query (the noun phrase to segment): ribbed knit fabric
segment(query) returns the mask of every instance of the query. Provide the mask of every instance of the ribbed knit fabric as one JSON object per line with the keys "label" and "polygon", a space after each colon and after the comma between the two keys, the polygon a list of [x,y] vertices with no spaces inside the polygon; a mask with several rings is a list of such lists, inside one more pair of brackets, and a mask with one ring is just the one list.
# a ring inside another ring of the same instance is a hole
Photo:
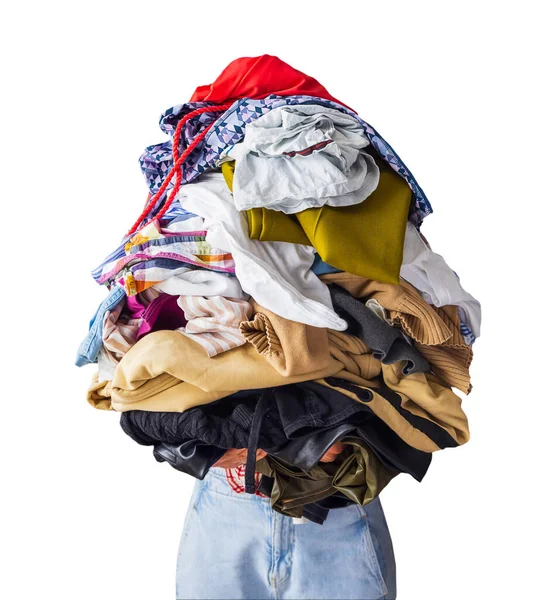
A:
{"label": "ribbed knit fabric", "polygon": [[246,340],[250,342],[257,350],[259,354],[272,357],[282,351],[279,339],[275,332],[270,320],[264,313],[259,313],[254,316],[253,321],[245,321],[240,324],[240,329]]}
{"label": "ribbed knit fabric", "polygon": [[[381,373],[381,367],[379,359],[361,339],[353,335],[333,330],[312,327],[285,319],[258,305],[252,298],[251,303],[256,313],[253,319],[240,324],[240,328],[247,341],[283,376],[293,376],[315,371],[325,365],[331,357],[344,364],[344,368],[335,375],[359,385],[366,385]],[[390,327],[384,323],[382,327]]]}
{"label": "ribbed knit fabric", "polygon": [[451,337],[451,331],[440,317],[436,308],[426,303],[416,289],[405,281],[401,281],[400,286],[376,283],[377,292],[371,294],[387,311],[388,318],[397,325],[411,338],[425,345],[437,345],[441,344]]}
{"label": "ribbed knit fabric", "polygon": [[[240,331],[246,340],[255,347],[258,353],[266,358],[281,375],[286,376],[296,375],[310,372],[326,367],[330,359],[329,347],[326,329],[313,327],[286,319],[259,305],[252,298],[250,302],[255,314],[252,320],[240,323]],[[367,352],[364,347],[360,352]]]}
{"label": "ribbed knit fabric", "polygon": [[416,342],[416,347],[420,353],[431,365],[434,372],[448,384],[468,394],[472,389],[469,369],[473,355],[471,347],[466,344],[460,332],[460,321],[457,307],[453,306],[436,307],[428,304],[411,284],[401,279],[400,285],[388,284],[379,282],[348,273],[334,273],[319,277],[326,283],[335,283],[343,288],[356,298],[368,299],[373,298],[384,308],[390,321]]}
{"label": "ribbed knit fabric", "polygon": [[436,310],[446,326],[452,331],[450,337],[440,345],[428,345],[416,342],[416,346],[420,352],[432,365],[435,373],[450,385],[468,394],[472,389],[469,369],[473,356],[472,347],[466,344],[460,332],[460,320],[458,314],[458,308],[454,306],[445,306]]}

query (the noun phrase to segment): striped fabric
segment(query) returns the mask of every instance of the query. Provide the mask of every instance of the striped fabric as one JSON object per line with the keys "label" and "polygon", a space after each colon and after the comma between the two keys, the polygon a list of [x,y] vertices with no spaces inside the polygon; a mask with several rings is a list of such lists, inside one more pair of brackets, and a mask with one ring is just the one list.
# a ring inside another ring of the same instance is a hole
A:
{"label": "striped fabric", "polygon": [[191,230],[191,226],[199,227],[202,221],[199,217],[177,223],[178,228],[182,227],[184,231],[177,231],[161,228],[159,223],[149,224],[121,245],[120,251],[113,253],[108,261],[92,274],[99,284],[116,282],[125,289],[127,295],[132,296],[155,285],[179,272],[194,269],[207,269],[213,271],[234,274],[234,263],[231,254],[212,247],[206,242],[206,230]]}
{"label": "striped fabric", "polygon": [[102,344],[97,356],[99,380],[104,380],[108,381],[112,380],[115,369],[120,361],[136,342],[139,330],[142,320],[129,318],[120,314],[125,306],[126,301],[122,300],[114,309],[106,312],[103,319]]}
{"label": "striped fabric", "polygon": [[108,352],[118,361],[123,357],[136,342],[139,329],[141,323],[141,319],[132,319],[120,316],[126,300],[122,300],[114,310],[106,312],[103,321],[103,345],[106,351]]}
{"label": "striped fabric", "polygon": [[476,338],[473,333],[470,327],[468,327],[465,323],[466,316],[464,312],[459,306],[459,315],[461,323],[460,326],[460,332],[467,345],[471,345],[475,342]]}
{"label": "striped fabric", "polygon": [[[228,151],[237,143],[243,141],[246,125],[273,109],[283,106],[311,103],[333,108],[354,117],[363,126],[370,143],[386,163],[406,181],[412,190],[414,197],[409,218],[418,228],[425,217],[432,212],[431,206],[420,187],[404,163],[378,132],[351,110],[344,106],[328,100],[298,95],[282,97],[272,95],[267,98],[258,100],[246,98],[237,101],[215,120],[214,115],[202,114],[187,123],[183,130],[183,142],[186,147],[200,131],[211,125],[210,130],[200,148],[193,152],[183,165],[184,182],[191,183],[204,172],[217,168]],[[151,240],[135,246],[135,256],[130,258],[126,245],[131,253],[130,238],[126,237],[119,245],[91,274],[99,284],[116,282],[125,289],[128,295],[132,295],[155,284],[160,273],[150,273],[148,268],[141,269],[144,279],[137,280],[132,266],[149,260],[151,267],[160,268],[160,261],[169,258],[165,253],[158,254],[140,253],[139,248],[144,250],[150,246]],[[157,191],[173,165],[172,140],[148,147],[140,158],[140,165],[152,194]],[[215,263],[200,255],[192,245],[184,248],[184,256],[180,251],[173,253],[179,257],[172,262],[166,261],[165,275],[169,277],[176,271],[185,267],[218,270],[234,274],[232,257],[215,249],[212,254],[213,261],[220,254]],[[172,106],[161,116],[160,127],[166,134],[173,135],[177,124],[184,115],[194,109],[210,105],[210,103],[197,102]],[[163,218],[165,222],[176,218],[186,220],[197,215],[187,214],[175,200]],[[146,223],[165,200],[165,195],[147,217]],[[165,193],[170,193],[172,186]]]}
{"label": "striped fabric", "polygon": [[221,296],[207,297],[203,296],[179,296],[178,304],[184,312],[187,322],[186,327],[177,330],[199,344],[207,351],[208,356],[212,357],[236,347],[243,345],[246,341],[239,330],[239,324],[252,316],[252,306],[246,301],[234,299],[228,299]]}

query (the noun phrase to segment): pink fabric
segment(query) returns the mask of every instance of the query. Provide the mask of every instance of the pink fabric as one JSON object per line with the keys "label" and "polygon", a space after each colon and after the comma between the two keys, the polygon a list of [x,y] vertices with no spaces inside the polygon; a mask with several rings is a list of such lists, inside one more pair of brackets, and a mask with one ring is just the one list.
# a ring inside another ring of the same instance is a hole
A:
{"label": "pink fabric", "polygon": [[175,330],[186,325],[186,320],[183,311],[178,305],[178,297],[165,294],[160,294],[145,308],[142,317],[142,322],[138,332],[138,340],[151,332],[162,330]]}

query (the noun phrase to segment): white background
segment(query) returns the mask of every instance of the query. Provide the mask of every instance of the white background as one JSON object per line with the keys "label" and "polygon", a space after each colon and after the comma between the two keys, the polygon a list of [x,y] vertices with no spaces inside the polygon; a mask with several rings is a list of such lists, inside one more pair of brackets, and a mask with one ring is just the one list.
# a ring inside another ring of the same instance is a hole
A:
{"label": "white background", "polygon": [[272,53],[315,78],[377,128],[412,170],[435,208],[422,227],[431,244],[459,274],[466,289],[483,301],[484,331],[475,348],[474,391],[464,402],[473,435],[469,445],[437,454],[423,484],[401,475],[381,495],[397,552],[399,600],[556,598],[555,569],[555,303],[556,119],[554,22],[546,2],[282,2],[17,2],[3,9],[0,21],[2,75],[1,112],[2,269],[1,526],[1,599],[172,600],[175,557],[193,479],[154,461],[149,449],[134,444],[119,428],[118,415],[93,410],[83,398],[93,369],[73,367],[74,356],[92,315],[105,293],[88,274],[115,246],[141,210],[147,191],[136,160],[145,146],[165,139],[157,126],[160,112],[188,99],[197,85],[209,83],[236,57]]}

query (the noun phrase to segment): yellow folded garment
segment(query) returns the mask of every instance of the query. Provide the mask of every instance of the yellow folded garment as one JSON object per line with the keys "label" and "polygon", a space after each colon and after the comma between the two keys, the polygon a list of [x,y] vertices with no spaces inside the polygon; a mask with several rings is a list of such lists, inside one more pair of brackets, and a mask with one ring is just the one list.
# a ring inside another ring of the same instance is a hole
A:
{"label": "yellow folded garment", "polygon": [[367,382],[367,377],[378,373],[378,362],[359,339],[345,334],[333,339],[328,359],[324,365],[304,373],[284,377],[252,344],[246,344],[210,358],[203,347],[176,331],[158,331],[147,335],[134,345],[117,366],[111,382],[99,382],[95,377],[88,391],[88,402],[99,409],[112,409],[120,411],[139,410],[180,412],[192,407],[212,402],[241,390],[266,388],[338,375],[358,383]]}
{"label": "yellow folded garment", "polygon": [[[345,207],[326,206],[308,209],[290,216],[278,211],[262,208],[246,210],[250,238],[262,241],[281,241],[313,246],[325,262],[341,270],[388,283],[398,283],[403,254],[403,247],[409,208],[412,194],[410,188],[398,175],[379,161],[380,179],[377,189],[362,203]],[[222,165],[222,171],[228,186],[232,192],[234,163],[228,162]]]}

